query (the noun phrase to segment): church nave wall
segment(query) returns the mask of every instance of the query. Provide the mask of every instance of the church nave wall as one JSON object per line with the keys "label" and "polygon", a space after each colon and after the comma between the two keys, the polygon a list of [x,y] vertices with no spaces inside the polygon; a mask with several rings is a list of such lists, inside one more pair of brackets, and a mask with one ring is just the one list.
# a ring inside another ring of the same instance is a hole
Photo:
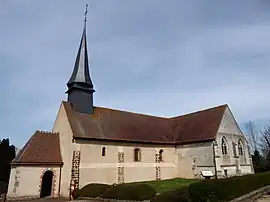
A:
{"label": "church nave wall", "polygon": [[97,183],[112,184],[117,183],[117,166],[112,167],[107,166],[106,168],[105,166],[101,167],[96,166],[90,167],[82,166],[80,169],[80,184],[79,188],[81,188],[86,185],[90,183]]}
{"label": "church nave wall", "polygon": [[94,183],[98,182],[110,184],[117,183],[141,181],[161,179],[175,178],[177,171],[177,165],[176,150],[174,146],[160,145],[158,146],[154,145],[110,142],[83,140],[76,140],[76,144],[80,145],[81,154],[80,167],[80,187],[90,183]]}
{"label": "church nave wall", "polygon": [[178,172],[177,176],[183,178],[190,178],[188,179],[197,178],[201,178],[201,171],[212,171],[214,167],[213,146],[213,144],[210,140],[209,142],[201,143],[196,143],[183,145],[179,145],[177,148],[178,160]]}

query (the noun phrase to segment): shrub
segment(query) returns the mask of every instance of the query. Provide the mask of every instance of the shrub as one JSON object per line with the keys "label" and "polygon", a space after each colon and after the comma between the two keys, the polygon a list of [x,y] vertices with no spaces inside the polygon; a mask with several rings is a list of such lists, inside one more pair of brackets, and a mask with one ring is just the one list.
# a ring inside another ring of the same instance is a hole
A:
{"label": "shrub", "polygon": [[146,184],[120,184],[105,191],[101,196],[103,198],[113,199],[124,200],[148,200],[154,197],[156,193],[155,189],[150,185]]}
{"label": "shrub", "polygon": [[85,186],[81,189],[76,192],[75,197],[75,198],[82,197],[99,197],[104,192],[108,189],[111,188],[111,185],[103,184],[92,183],[94,184],[89,184]]}
{"label": "shrub", "polygon": [[0,194],[5,193],[6,193],[8,188],[8,184],[6,182],[0,181]]}
{"label": "shrub", "polygon": [[223,179],[211,180],[206,180],[196,183],[194,183],[189,186],[189,193],[192,201],[228,201],[238,197],[246,194],[252,191],[263,187],[270,184],[270,172],[265,173],[261,173],[253,175],[248,175]]}
{"label": "shrub", "polygon": [[158,196],[157,196],[150,201],[153,202],[191,202],[190,196],[188,191],[188,187],[185,187],[177,190],[165,192]]}

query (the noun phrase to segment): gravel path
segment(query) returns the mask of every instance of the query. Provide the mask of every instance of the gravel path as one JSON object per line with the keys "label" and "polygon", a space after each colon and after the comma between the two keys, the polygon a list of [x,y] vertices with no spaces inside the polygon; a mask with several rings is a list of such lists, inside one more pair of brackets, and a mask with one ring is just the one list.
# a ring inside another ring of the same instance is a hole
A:
{"label": "gravel path", "polygon": [[265,195],[260,199],[257,200],[257,202],[270,202],[270,193],[266,195]]}

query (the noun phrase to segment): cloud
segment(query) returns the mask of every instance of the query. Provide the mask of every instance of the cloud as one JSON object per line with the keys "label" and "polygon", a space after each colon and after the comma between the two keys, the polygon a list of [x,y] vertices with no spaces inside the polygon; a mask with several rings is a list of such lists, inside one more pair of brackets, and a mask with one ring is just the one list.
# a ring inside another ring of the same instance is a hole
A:
{"label": "cloud", "polygon": [[270,100],[268,76],[270,72],[269,66],[270,62],[270,23],[269,2],[265,0],[258,1],[248,0],[233,1],[195,0],[170,0],[165,2],[160,0],[116,1],[58,1],[50,0],[37,3],[32,0],[20,2],[8,1],[0,2],[0,21],[1,27],[0,66],[1,70],[0,79],[3,86],[0,109],[2,115],[0,119],[1,137],[10,137],[12,143],[22,146],[36,129],[51,130],[61,100],[65,100],[66,83],[71,75],[82,31],[85,2],[90,4],[87,33],[92,77],[96,90],[95,105],[161,116],[175,116],[208,107],[228,103],[240,124],[249,120],[268,120],[269,116]]}

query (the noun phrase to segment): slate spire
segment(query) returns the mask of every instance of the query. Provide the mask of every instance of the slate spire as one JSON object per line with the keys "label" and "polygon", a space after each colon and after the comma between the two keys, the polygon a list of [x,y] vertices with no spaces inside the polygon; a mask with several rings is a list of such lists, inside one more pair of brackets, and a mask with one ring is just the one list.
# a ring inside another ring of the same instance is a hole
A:
{"label": "slate spire", "polygon": [[89,69],[88,54],[87,50],[86,31],[86,20],[87,10],[87,6],[86,4],[86,9],[85,16],[83,32],[80,43],[79,49],[76,58],[73,72],[67,84],[68,90],[66,93],[68,94],[68,100],[76,111],[80,113],[84,113],[89,114],[93,113],[93,93],[95,92],[92,81],[90,77]]}

